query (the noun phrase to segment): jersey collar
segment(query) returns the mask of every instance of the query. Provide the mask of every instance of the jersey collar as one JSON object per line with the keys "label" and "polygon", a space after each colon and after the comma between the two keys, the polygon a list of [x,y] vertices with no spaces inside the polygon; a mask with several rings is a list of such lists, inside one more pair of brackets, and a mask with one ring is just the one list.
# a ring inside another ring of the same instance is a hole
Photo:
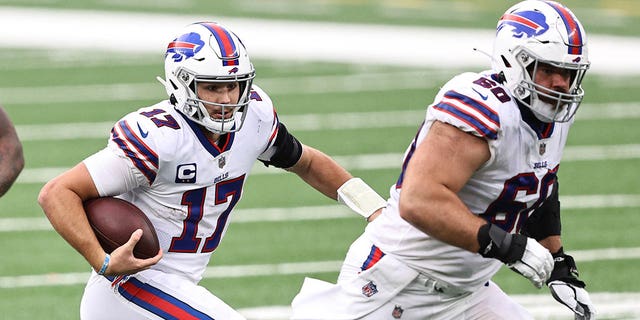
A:
{"label": "jersey collar", "polygon": [[216,157],[221,154],[231,149],[235,136],[235,132],[232,132],[224,134],[220,137],[217,144],[210,141],[206,136],[203,128],[199,125],[178,111],[180,115],[186,122],[192,130],[203,147],[214,157]]}
{"label": "jersey collar", "polygon": [[519,102],[517,102],[518,107],[520,111],[522,119],[536,134],[539,140],[546,139],[550,137],[553,133],[555,125],[555,122],[547,123],[539,120],[533,113],[530,109]]}

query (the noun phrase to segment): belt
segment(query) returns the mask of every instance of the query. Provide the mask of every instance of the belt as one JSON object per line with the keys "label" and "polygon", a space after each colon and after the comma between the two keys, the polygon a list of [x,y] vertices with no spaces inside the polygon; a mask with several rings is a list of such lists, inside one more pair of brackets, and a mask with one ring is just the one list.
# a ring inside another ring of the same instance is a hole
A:
{"label": "belt", "polygon": [[436,293],[454,296],[470,293],[470,291],[464,290],[447,283],[440,280],[435,279],[432,277],[421,272],[415,280],[426,288],[427,293]]}

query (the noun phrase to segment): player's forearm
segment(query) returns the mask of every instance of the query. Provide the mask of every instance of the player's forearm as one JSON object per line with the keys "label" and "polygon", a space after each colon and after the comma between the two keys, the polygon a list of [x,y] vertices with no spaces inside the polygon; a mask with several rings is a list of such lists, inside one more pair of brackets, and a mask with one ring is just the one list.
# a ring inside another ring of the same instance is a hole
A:
{"label": "player's forearm", "polygon": [[557,236],[550,236],[546,238],[540,240],[539,243],[549,250],[552,254],[554,254],[558,252],[562,247],[562,243],[561,238],[558,234]]}
{"label": "player's forearm", "polygon": [[331,158],[320,151],[305,145],[302,156],[298,163],[288,170],[295,173],[308,184],[328,197],[335,200],[337,199],[337,189],[353,176],[349,173]]}
{"label": "player's forearm", "polygon": [[66,187],[63,182],[56,178],[45,185],[39,194],[38,201],[48,219],[53,227],[60,235],[64,239],[86,259],[94,268],[99,267],[104,258],[104,253],[87,220],[82,204],[82,199],[77,193]]}
{"label": "player's forearm", "polygon": [[472,214],[455,193],[442,185],[424,185],[421,191],[403,188],[400,200],[400,215],[414,226],[432,237],[444,242],[467,250],[476,253],[479,249],[477,235],[479,228],[487,222]]}

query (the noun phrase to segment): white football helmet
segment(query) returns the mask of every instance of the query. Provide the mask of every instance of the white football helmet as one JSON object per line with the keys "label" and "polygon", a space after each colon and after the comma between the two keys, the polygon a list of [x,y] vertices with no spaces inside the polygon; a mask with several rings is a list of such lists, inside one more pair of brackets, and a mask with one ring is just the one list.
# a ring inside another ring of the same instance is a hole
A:
{"label": "white football helmet", "polygon": [[[165,80],[158,78],[164,85],[170,100],[177,110],[195,122],[212,132],[219,134],[238,131],[242,126],[246,113],[246,108],[249,102],[252,82],[255,76],[255,70],[242,43],[238,37],[226,27],[213,22],[200,22],[186,26],[168,45],[165,56]],[[238,82],[240,93],[239,101],[235,104],[221,104],[203,100],[198,97],[197,87],[200,82]],[[222,118],[211,117],[203,104],[207,104],[222,107]],[[230,118],[227,113],[231,112]]]}
{"label": "white football helmet", "polygon": [[[510,7],[498,21],[492,59],[492,68],[503,74],[506,85],[518,101],[530,108],[539,120],[546,122],[567,122],[574,116],[584,96],[581,84],[586,71],[589,67],[586,33],[582,25],[568,8],[556,2],[537,0],[527,0]],[[569,92],[562,92],[548,89],[536,84],[532,78],[541,62],[542,63],[567,70],[571,75]],[[548,101],[555,101],[555,103],[543,102],[540,97]]]}

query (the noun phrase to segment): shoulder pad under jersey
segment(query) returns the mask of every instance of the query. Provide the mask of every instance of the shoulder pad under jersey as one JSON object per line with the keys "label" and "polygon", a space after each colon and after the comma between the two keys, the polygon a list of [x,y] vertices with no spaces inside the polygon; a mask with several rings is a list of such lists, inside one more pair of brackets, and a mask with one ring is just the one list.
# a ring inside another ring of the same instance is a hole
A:
{"label": "shoulder pad under jersey", "polygon": [[476,73],[463,73],[450,80],[440,91],[428,111],[427,120],[438,120],[456,126],[462,130],[484,138],[493,140],[497,139],[500,126],[499,108],[502,103],[512,100],[506,90],[489,76]]}

